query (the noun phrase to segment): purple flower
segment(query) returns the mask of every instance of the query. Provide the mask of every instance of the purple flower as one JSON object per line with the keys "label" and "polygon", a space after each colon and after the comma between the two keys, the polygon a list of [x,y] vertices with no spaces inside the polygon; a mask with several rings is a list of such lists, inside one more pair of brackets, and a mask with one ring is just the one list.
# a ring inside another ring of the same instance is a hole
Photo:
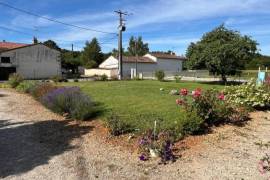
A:
{"label": "purple flower", "polygon": [[146,161],[147,159],[147,157],[143,154],[142,153],[139,157],[140,160],[142,161]]}

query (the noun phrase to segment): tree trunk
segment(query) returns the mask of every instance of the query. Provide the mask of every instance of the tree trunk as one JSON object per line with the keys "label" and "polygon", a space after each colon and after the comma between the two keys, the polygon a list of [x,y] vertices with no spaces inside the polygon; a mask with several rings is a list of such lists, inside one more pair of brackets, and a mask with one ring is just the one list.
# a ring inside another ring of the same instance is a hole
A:
{"label": "tree trunk", "polygon": [[227,81],[226,75],[224,74],[221,75],[221,76],[223,84],[226,85]]}

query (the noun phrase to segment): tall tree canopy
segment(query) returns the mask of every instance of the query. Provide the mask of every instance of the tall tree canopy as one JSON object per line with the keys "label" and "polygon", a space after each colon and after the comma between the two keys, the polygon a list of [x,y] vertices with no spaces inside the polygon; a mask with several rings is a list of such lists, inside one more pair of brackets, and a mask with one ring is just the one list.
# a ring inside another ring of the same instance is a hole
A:
{"label": "tall tree canopy", "polygon": [[61,52],[61,59],[62,67],[68,70],[71,70],[73,75],[78,73],[78,67],[82,64],[81,61],[80,55],[81,53],[77,51],[74,51],[74,52],[64,49]]}
{"label": "tall tree canopy", "polygon": [[48,40],[42,43],[45,45],[46,45],[46,46],[56,50],[59,50],[60,52],[61,48],[57,45],[57,43],[52,40]]}
{"label": "tall tree canopy", "polygon": [[211,72],[220,75],[225,83],[227,79],[226,76],[229,75],[233,75],[240,69],[244,69],[246,63],[253,59],[256,54],[257,50],[257,42],[253,40],[247,36],[242,36],[239,32],[227,29],[223,24],[210,32],[203,35],[202,39],[196,43],[191,43],[187,50],[186,55],[188,59],[187,64],[187,68],[192,69],[200,69],[207,68]]}
{"label": "tall tree canopy", "polygon": [[33,37],[33,44],[38,44],[38,39],[35,37]]}
{"label": "tall tree canopy", "polygon": [[98,66],[103,60],[103,55],[101,51],[101,48],[98,42],[97,38],[93,38],[91,42],[90,43],[87,41],[83,51],[82,52],[82,61],[84,66],[88,68],[93,68],[98,67]]}
{"label": "tall tree canopy", "polygon": [[137,40],[133,37],[135,36],[131,36],[130,40],[129,41],[128,54],[134,56],[136,55],[136,53],[140,56],[142,56],[149,52],[149,50],[148,43],[144,43],[141,36],[138,37]]}
{"label": "tall tree canopy", "polygon": [[255,70],[259,68],[259,67],[264,68],[268,67],[269,69],[270,65],[270,56],[269,56],[258,54],[254,59],[247,64],[246,65],[246,69],[253,69]]}

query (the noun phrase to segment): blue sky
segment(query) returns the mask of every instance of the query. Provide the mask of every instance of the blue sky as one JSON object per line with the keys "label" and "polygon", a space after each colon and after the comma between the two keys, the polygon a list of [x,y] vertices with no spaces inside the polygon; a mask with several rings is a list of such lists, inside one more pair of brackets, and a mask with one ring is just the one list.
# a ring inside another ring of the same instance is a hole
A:
{"label": "blue sky", "polygon": [[[109,32],[117,32],[118,18],[114,11],[120,9],[132,13],[132,15],[126,17],[127,31],[123,34],[124,46],[126,46],[131,35],[141,35],[145,42],[149,43],[150,50],[154,51],[161,50],[172,50],[180,55],[185,53],[187,47],[191,42],[195,42],[200,39],[203,34],[223,23],[229,28],[240,31],[242,34],[249,35],[259,43],[259,48],[262,54],[270,55],[270,0],[65,0],[67,1],[59,0],[0,0],[0,1],[47,17],[56,19],[64,22]],[[1,22],[0,26],[11,28],[15,30],[28,33],[29,35],[12,32],[0,29],[0,39],[13,42],[31,43],[33,34],[41,41],[49,39],[56,41],[62,48],[70,49],[73,42],[75,49],[81,49],[84,45],[85,41],[97,37],[101,43],[102,49],[106,53],[113,48],[117,48],[117,36],[110,34],[105,34],[82,30],[57,24],[43,19],[24,14],[1,6],[0,16]]]}

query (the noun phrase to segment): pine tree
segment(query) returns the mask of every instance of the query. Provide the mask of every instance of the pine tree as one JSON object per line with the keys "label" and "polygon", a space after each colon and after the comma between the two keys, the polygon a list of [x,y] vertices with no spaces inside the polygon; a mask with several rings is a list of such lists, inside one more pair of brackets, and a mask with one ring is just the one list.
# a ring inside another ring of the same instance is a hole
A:
{"label": "pine tree", "polygon": [[83,51],[82,54],[82,59],[83,65],[87,68],[93,68],[98,67],[98,65],[102,63],[103,59],[103,55],[101,51],[101,48],[98,42],[97,38],[93,38],[91,42],[90,43],[87,41]]}
{"label": "pine tree", "polygon": [[137,54],[140,56],[142,56],[148,53],[149,51],[148,43],[144,43],[141,36],[140,35],[137,39],[137,46],[136,43],[136,38],[135,40],[134,36],[131,36],[130,40],[129,41],[128,54],[132,56],[135,56]]}

